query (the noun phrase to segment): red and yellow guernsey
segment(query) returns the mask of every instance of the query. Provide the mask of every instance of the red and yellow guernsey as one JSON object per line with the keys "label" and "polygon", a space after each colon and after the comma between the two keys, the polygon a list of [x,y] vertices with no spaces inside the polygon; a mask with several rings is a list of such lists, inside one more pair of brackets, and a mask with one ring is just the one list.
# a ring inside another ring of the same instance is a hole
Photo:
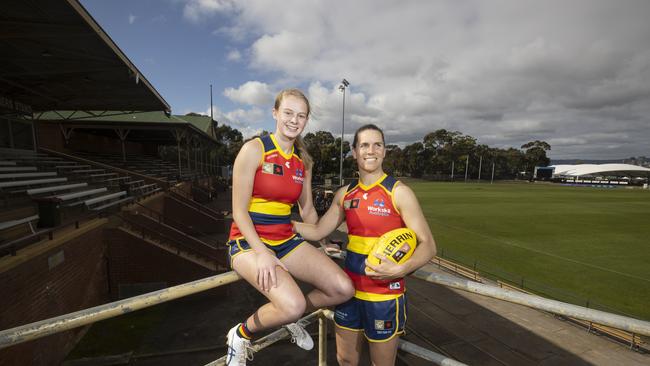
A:
{"label": "red and yellow guernsey", "polygon": [[357,180],[352,182],[343,198],[343,206],[345,213],[349,240],[345,265],[345,270],[352,280],[356,290],[355,297],[366,301],[382,301],[394,299],[401,295],[404,291],[404,279],[380,280],[373,279],[365,275],[365,260],[379,237],[388,231],[406,226],[393,200],[393,191],[399,182],[391,176],[385,174],[376,182],[367,186]]}
{"label": "red and yellow guernsey", "polygon": [[[255,174],[252,195],[248,210],[256,230],[261,240],[267,245],[278,245],[296,235],[293,233],[290,219],[292,206],[297,202],[302,191],[305,171],[304,164],[293,148],[291,154],[287,155],[279,148],[275,136],[271,134],[256,138],[263,145],[264,151],[260,164]],[[237,225],[233,222],[228,240],[244,238]]]}

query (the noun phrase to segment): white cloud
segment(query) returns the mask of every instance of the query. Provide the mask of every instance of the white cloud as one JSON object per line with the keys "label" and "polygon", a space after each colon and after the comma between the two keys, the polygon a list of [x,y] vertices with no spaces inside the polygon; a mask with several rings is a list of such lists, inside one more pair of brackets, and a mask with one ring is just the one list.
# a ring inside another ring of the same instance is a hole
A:
{"label": "white cloud", "polygon": [[232,10],[234,5],[232,0],[187,0],[184,7],[183,12],[184,18],[192,22],[199,22],[212,16],[218,13],[224,13]]}
{"label": "white cloud", "polygon": [[135,20],[136,21],[137,18],[138,17],[132,14],[129,14],[128,19],[128,23],[130,24],[134,24]]}
{"label": "white cloud", "polygon": [[258,81],[249,81],[236,88],[228,88],[224,90],[223,95],[235,102],[243,104],[251,105],[266,106],[270,109],[272,107],[272,103],[274,99],[274,95],[270,90],[269,85]]}
{"label": "white cloud", "polygon": [[[224,123],[228,125],[234,126],[239,129],[250,127],[250,125],[257,125],[252,130],[261,130],[264,128],[260,125],[264,120],[265,112],[259,108],[255,107],[248,109],[238,109],[228,112],[224,112],[214,105],[212,110],[213,114],[213,118],[220,123]],[[203,113],[208,116],[210,115],[210,107]]]}
{"label": "white cloud", "polygon": [[[622,2],[580,0],[565,2],[557,0],[540,2],[513,0],[495,3],[472,0],[460,2],[417,1],[385,2],[362,0],[352,2],[306,1],[292,0],[279,6],[276,2],[245,0],[235,2],[190,0],[186,6],[186,17],[197,21],[218,14],[228,14],[229,24],[217,23],[220,34],[232,36],[235,43],[247,40],[250,67],[253,73],[264,75],[271,85],[307,85],[314,113],[307,129],[324,129],[339,134],[341,122],[341,94],[336,88],[343,76],[351,82],[346,107],[346,137],[361,123],[373,122],[387,129],[388,140],[411,142],[438,128],[457,130],[494,146],[518,146],[530,140],[556,141],[550,156],[556,157],[584,155],[588,158],[647,155],[650,132],[650,53],[648,49],[650,2],[629,0]],[[268,84],[249,82],[235,89],[229,88],[224,93],[230,100],[249,105],[269,106]],[[621,132],[625,135],[615,136],[611,132]]]}
{"label": "white cloud", "polygon": [[227,60],[230,61],[236,62],[241,60],[242,56],[239,50],[234,49],[234,50],[229,51],[227,55]]}

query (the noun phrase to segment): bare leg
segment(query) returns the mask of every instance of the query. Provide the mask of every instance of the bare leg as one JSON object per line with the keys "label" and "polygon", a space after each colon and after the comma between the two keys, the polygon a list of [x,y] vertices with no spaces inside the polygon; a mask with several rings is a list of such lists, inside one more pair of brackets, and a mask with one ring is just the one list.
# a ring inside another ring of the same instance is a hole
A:
{"label": "bare leg", "polygon": [[398,335],[389,341],[385,342],[369,342],[370,357],[373,366],[394,366],[397,352],[398,343],[400,338]]}
{"label": "bare leg", "polygon": [[336,336],[337,360],[340,366],[356,366],[358,365],[361,352],[362,343],[365,339],[363,331],[353,331],[341,328],[337,326],[335,329]]}
{"label": "bare leg", "polygon": [[302,316],[306,307],[306,301],[300,289],[289,273],[279,267],[276,267],[277,287],[272,287],[270,291],[266,292],[261,290],[257,283],[256,253],[251,251],[238,254],[233,260],[233,267],[237,273],[241,275],[244,279],[270,300],[270,302],[262,306],[252,315],[248,319],[247,323],[248,329],[252,332],[256,332],[267,329],[294,322]]}
{"label": "bare leg", "polygon": [[306,295],[307,306],[307,310],[312,311],[320,308],[339,304],[344,302],[351,298],[354,294],[354,288],[351,281],[345,272],[335,263],[323,253],[308,243],[304,243],[282,259],[282,261],[287,267],[292,275],[296,278],[311,284],[316,288]]}

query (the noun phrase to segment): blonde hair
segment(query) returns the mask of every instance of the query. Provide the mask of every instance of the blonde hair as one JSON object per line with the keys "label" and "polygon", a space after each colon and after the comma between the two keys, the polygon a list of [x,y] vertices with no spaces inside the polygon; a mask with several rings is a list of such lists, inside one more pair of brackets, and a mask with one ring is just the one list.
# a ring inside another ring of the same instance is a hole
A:
{"label": "blonde hair", "polygon": [[[274,105],[274,109],[278,110],[283,99],[287,96],[291,96],[296,97],[302,99],[305,103],[307,107],[307,114],[309,117],[311,110],[309,101],[302,91],[296,88],[283,89],[276,97]],[[307,170],[311,170],[313,164],[313,160],[308,151],[305,143],[301,135],[299,135],[294,142],[294,146],[298,149],[300,157],[302,160]]]}

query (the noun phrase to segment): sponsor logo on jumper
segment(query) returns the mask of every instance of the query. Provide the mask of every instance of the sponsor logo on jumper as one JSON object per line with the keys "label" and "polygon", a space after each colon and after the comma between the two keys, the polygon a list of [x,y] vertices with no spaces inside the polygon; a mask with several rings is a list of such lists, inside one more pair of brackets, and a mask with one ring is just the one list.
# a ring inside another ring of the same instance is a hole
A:
{"label": "sponsor logo on jumper", "polygon": [[385,207],[385,203],[383,199],[379,198],[374,200],[372,205],[368,205],[368,213],[372,215],[381,216],[387,216],[391,214],[391,209]]}
{"label": "sponsor logo on jumper", "polygon": [[266,159],[271,159],[277,157],[278,155],[277,153],[273,153],[271,154],[266,156]]}
{"label": "sponsor logo on jumper", "polygon": [[368,194],[369,193],[365,192],[362,197],[363,197],[364,200],[367,200]]}
{"label": "sponsor logo on jumper", "polygon": [[302,169],[298,168],[295,170],[295,174],[292,177],[295,183],[302,184],[303,184],[304,180],[304,173]]}
{"label": "sponsor logo on jumper", "polygon": [[354,189],[347,194],[352,195],[358,191],[358,188],[356,188]]}
{"label": "sponsor logo on jumper", "polygon": [[286,168],[289,169],[290,169],[290,163],[291,162],[287,161],[285,163]]}
{"label": "sponsor logo on jumper", "polygon": [[392,290],[397,290],[401,289],[401,283],[399,282],[393,282],[389,283],[389,289]]}

